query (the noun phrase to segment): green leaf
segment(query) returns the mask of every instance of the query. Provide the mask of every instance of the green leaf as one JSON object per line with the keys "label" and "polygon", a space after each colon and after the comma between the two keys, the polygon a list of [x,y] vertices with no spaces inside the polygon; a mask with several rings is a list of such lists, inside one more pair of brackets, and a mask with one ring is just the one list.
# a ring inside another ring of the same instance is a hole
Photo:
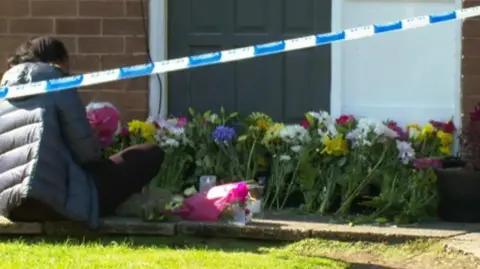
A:
{"label": "green leaf", "polygon": [[315,123],[315,119],[310,113],[306,113],[305,116],[309,124],[312,125]]}
{"label": "green leaf", "polygon": [[190,107],[188,109],[189,114],[193,117],[193,115],[194,117],[196,113],[194,109]]}
{"label": "green leaf", "polygon": [[234,112],[230,114],[229,119],[234,119],[239,117],[239,113],[238,112]]}
{"label": "green leaf", "polygon": [[247,135],[242,135],[240,136],[239,136],[237,140],[238,142],[242,142],[247,140]]}
{"label": "green leaf", "polygon": [[342,156],[338,162],[338,166],[340,167],[342,167],[347,163],[347,159],[344,155],[343,158]]}
{"label": "green leaf", "polygon": [[205,112],[204,112],[203,117],[204,119],[208,119],[211,115],[213,113],[209,110]]}

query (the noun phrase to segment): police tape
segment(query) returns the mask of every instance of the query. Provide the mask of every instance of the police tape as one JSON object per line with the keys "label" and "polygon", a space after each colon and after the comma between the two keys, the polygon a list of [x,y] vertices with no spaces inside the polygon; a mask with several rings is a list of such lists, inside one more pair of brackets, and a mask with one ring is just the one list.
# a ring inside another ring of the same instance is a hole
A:
{"label": "police tape", "polygon": [[140,65],[119,68],[103,71],[78,75],[21,85],[0,88],[0,99],[10,99],[82,87],[115,81],[158,74],[216,64],[237,61],[274,54],[326,45],[338,42],[369,37],[381,34],[419,28],[440,23],[464,19],[480,15],[480,6],[462,9],[449,12],[415,17],[384,24],[378,24],[346,29],[342,31],[307,36],[280,41],[246,47],[215,52]]}

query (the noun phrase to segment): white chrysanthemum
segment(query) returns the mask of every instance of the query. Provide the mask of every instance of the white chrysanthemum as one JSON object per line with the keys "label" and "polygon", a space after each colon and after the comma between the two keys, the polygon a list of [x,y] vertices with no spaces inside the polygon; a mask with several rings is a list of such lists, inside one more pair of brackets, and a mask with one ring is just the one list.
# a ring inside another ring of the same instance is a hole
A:
{"label": "white chrysanthemum", "polygon": [[411,143],[409,142],[401,141],[397,140],[396,143],[397,148],[399,153],[398,152],[398,157],[402,162],[403,164],[407,164],[412,160],[415,158],[415,151],[412,147]]}
{"label": "white chrysanthemum", "polygon": [[302,146],[298,145],[294,146],[293,146],[290,148],[293,152],[298,153],[302,150]]}
{"label": "white chrysanthemum", "polygon": [[219,116],[217,114],[213,113],[214,114],[211,114],[209,119],[207,120],[211,123],[214,123],[218,120]]}
{"label": "white chrysanthemum", "polygon": [[185,137],[185,133],[184,128],[183,128],[174,127],[169,130],[170,133],[174,138],[180,140],[178,139],[183,139]]}
{"label": "white chrysanthemum", "polygon": [[287,155],[281,155],[280,157],[280,161],[287,162],[291,160],[291,157]]}
{"label": "white chrysanthemum", "polygon": [[165,140],[161,142],[160,146],[164,147],[177,148],[180,146],[179,140],[178,142],[177,140],[170,138],[169,138],[165,139]]}
{"label": "white chrysanthemum", "polygon": [[309,115],[314,118],[317,119],[319,124],[324,126],[328,126],[333,125],[334,122],[333,119],[328,112],[324,111],[315,112],[311,111],[313,112],[308,112]]}
{"label": "white chrysanthemum", "polygon": [[308,112],[308,114],[312,117],[316,119],[320,119],[320,113],[312,111]]}
{"label": "white chrysanthemum", "polygon": [[297,145],[299,144],[303,144],[309,141],[310,137],[308,131],[303,127],[300,125],[296,124],[294,125],[288,125],[280,131],[279,135],[281,139],[285,142],[289,144]]}

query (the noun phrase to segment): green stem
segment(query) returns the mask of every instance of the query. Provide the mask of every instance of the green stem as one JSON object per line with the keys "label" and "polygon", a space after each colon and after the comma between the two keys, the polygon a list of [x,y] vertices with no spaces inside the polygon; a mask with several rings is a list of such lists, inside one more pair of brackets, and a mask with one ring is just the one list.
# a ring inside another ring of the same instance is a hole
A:
{"label": "green stem", "polygon": [[255,138],[253,142],[253,144],[249,152],[249,153],[246,165],[246,175],[245,180],[250,180],[250,176],[254,176],[255,175],[250,175],[250,166],[254,150],[256,146],[256,143],[257,139]]}
{"label": "green stem", "polygon": [[[327,186],[326,193],[322,202],[319,209],[319,213],[324,214],[327,212],[330,206],[330,200],[333,193],[335,189],[335,181],[333,180],[327,180]],[[330,169],[330,173],[331,171],[329,178],[332,178],[333,176],[333,169]]]}
{"label": "green stem", "polygon": [[297,171],[299,170],[300,162],[301,161],[298,161],[295,169],[293,173],[292,177],[288,186],[287,189],[286,193],[280,208],[278,210],[283,209],[290,195],[291,190],[296,180]]}
{"label": "green stem", "polygon": [[367,185],[369,181],[369,179],[374,173],[378,168],[383,161],[387,152],[386,148],[384,150],[378,161],[368,174],[366,175],[365,179],[360,182],[356,188],[351,192],[350,192],[345,201],[340,207],[337,211],[336,214],[346,214],[346,213],[349,209],[353,201],[357,196]]}

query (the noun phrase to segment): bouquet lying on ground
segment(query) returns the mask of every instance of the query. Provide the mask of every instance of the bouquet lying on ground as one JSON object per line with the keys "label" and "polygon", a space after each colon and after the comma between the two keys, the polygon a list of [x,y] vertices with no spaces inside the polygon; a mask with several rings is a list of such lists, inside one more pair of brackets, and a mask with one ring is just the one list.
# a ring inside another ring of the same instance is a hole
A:
{"label": "bouquet lying on ground", "polygon": [[205,192],[199,193],[193,188],[187,189],[185,195],[190,197],[184,198],[180,196],[173,197],[172,203],[164,210],[158,213],[165,215],[172,214],[182,217],[182,219],[194,221],[198,221],[213,222],[221,220],[232,221],[246,223],[250,213],[247,207],[247,202],[249,195],[249,190],[246,182],[237,182],[216,186]]}

